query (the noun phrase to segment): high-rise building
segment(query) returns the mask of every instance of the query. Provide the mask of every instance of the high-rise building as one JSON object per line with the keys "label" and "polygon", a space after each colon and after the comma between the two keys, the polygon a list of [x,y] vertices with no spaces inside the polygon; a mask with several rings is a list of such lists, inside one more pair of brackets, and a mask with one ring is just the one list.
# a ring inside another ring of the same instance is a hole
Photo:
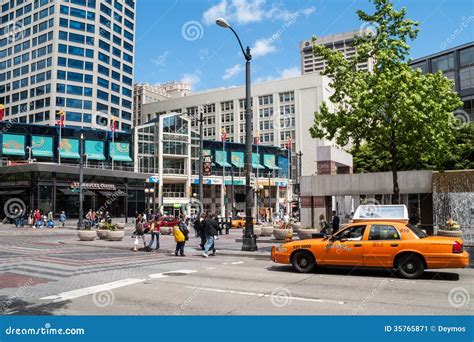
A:
{"label": "high-rise building", "polygon": [[423,73],[434,73],[438,71],[442,71],[444,75],[454,81],[454,88],[464,102],[463,111],[458,111],[455,113],[458,118],[465,122],[474,122],[474,41],[466,44],[442,51],[414,60],[409,64],[414,68],[420,68]]}
{"label": "high-rise building", "polygon": [[138,126],[141,125],[141,111],[144,104],[162,101],[167,99],[185,96],[189,94],[191,87],[189,83],[173,81],[168,83],[152,85],[145,83],[138,83],[133,86],[133,108],[134,126]]}
{"label": "high-rise building", "polygon": [[32,1],[20,0],[0,0],[0,103],[5,105],[5,120],[27,123],[55,124],[58,110],[65,109],[65,126],[108,128],[115,116],[118,130],[129,131],[132,126],[132,100],[134,68],[135,14],[135,2],[131,0],[36,0]]}
{"label": "high-rise building", "polygon": [[[342,52],[344,54],[345,58],[349,60],[353,58],[356,53],[356,51],[353,45],[355,35],[369,37],[369,35],[374,33],[368,28],[365,29],[319,37],[317,37],[316,44],[323,45],[331,49]],[[313,46],[314,44],[312,40],[308,40],[300,42],[301,68],[302,74],[321,72],[326,67],[326,62],[322,56],[314,56],[313,51]],[[356,67],[360,70],[366,70],[371,71],[373,68],[373,59],[369,58],[366,62],[358,63]]]}

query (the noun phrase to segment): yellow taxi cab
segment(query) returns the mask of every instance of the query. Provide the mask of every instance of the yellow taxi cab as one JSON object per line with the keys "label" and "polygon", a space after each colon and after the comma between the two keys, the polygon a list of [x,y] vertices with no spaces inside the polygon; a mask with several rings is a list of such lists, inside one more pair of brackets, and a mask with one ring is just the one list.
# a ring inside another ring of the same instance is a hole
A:
{"label": "yellow taxi cab", "polygon": [[[231,220],[231,227],[234,228],[243,228],[245,225],[245,221],[246,221],[245,217],[236,216],[238,217],[233,217]],[[256,220],[254,218],[253,220],[253,224],[256,224]]]}
{"label": "yellow taxi cab", "polygon": [[278,247],[272,246],[271,260],[277,263],[291,264],[296,271],[304,273],[309,272],[317,266],[334,266],[367,267],[395,269],[401,277],[412,279],[420,277],[426,269],[463,268],[469,265],[469,254],[463,250],[463,240],[458,238],[435,236],[427,236],[425,232],[418,228],[408,224],[408,214],[405,205],[382,205],[378,206],[359,206],[355,212],[353,222],[342,229],[335,234],[321,238],[302,240],[285,243]]}

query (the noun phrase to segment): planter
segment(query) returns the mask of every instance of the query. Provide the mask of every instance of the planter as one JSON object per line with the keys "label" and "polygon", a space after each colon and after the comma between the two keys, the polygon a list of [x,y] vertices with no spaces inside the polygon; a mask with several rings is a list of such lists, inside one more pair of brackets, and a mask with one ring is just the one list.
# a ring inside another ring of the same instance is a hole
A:
{"label": "planter", "polygon": [[103,240],[109,238],[107,237],[108,233],[108,230],[102,229],[99,228],[97,231],[97,236],[101,239]]}
{"label": "planter", "polygon": [[107,234],[107,239],[110,241],[121,241],[124,237],[125,233],[123,230],[119,230],[113,231],[109,230]]}
{"label": "planter", "polygon": [[98,222],[98,229],[101,230],[104,228],[105,224],[104,222],[100,222],[99,224]]}
{"label": "planter", "polygon": [[316,234],[320,232],[319,231],[318,229],[303,229],[299,230],[298,234],[297,234],[300,240],[311,239],[312,239],[312,234]]}
{"label": "planter", "polygon": [[272,235],[273,231],[273,226],[262,226],[261,229],[261,236],[263,236],[267,237]]}
{"label": "planter", "polygon": [[296,222],[292,224],[292,228],[295,233],[298,233],[301,229],[301,224],[300,222]]}
{"label": "planter", "polygon": [[163,235],[171,235],[172,229],[174,228],[170,227],[161,227],[160,230],[160,234]]}
{"label": "planter", "polygon": [[287,237],[288,236],[293,234],[293,230],[291,229],[284,229],[274,228],[273,231],[273,236],[274,236],[276,240],[285,240]]}
{"label": "planter", "polygon": [[438,236],[453,237],[462,238],[463,234],[463,231],[461,230],[448,230],[438,229]]}
{"label": "planter", "polygon": [[117,223],[117,229],[124,229],[125,227],[125,223]]}
{"label": "planter", "polygon": [[[262,232],[261,227],[257,226],[254,226],[253,231],[254,235],[258,237],[261,236]],[[243,235],[245,235],[245,227],[243,230]]]}
{"label": "planter", "polygon": [[81,241],[93,241],[97,236],[97,234],[95,230],[82,230],[78,232],[78,236]]}

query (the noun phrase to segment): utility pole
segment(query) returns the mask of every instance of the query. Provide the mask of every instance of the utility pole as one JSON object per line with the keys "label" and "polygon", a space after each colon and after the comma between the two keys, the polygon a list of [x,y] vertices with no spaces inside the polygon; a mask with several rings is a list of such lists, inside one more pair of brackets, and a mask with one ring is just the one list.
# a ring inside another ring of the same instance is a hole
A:
{"label": "utility pole", "polygon": [[83,218],[84,214],[83,203],[84,199],[83,188],[83,172],[84,164],[83,166],[84,144],[84,136],[82,131],[80,135],[79,148],[79,153],[80,157],[79,162],[79,216],[78,225],[77,229],[82,229],[83,227]]}

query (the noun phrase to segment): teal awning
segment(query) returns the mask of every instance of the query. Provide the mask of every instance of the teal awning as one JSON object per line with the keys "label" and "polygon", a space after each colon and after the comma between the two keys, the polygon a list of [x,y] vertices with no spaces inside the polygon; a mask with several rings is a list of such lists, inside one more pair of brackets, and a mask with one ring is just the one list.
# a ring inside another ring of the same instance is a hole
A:
{"label": "teal awning", "polygon": [[244,153],[242,152],[231,152],[231,160],[232,164],[238,168],[243,168],[244,166]]}
{"label": "teal awning", "polygon": [[60,143],[60,147],[59,150],[61,158],[78,159],[80,159],[79,150],[79,140],[77,139],[62,138]]}
{"label": "teal awning", "polygon": [[280,168],[276,165],[275,160],[275,155],[268,154],[264,154],[264,166],[272,170],[279,170]]}
{"label": "teal awning", "polygon": [[53,151],[53,139],[52,137],[42,136],[32,136],[32,155],[35,157],[47,157],[51,158],[54,156]]}
{"label": "teal awning", "polygon": [[215,153],[215,159],[216,163],[220,165],[222,167],[231,167],[232,165],[227,162],[227,153],[226,151],[222,151],[216,150]]}
{"label": "teal awning", "polygon": [[25,156],[25,136],[20,134],[10,134],[4,133],[6,134],[3,134],[2,153],[6,155]]}
{"label": "teal awning", "polygon": [[264,169],[264,165],[263,167],[260,163],[260,154],[256,153],[252,153],[252,168],[255,169]]}
{"label": "teal awning", "polygon": [[111,157],[113,161],[119,161],[132,162],[132,160],[129,154],[130,152],[130,144],[128,143],[122,142],[118,143],[116,142],[114,143],[110,142],[110,157]]}
{"label": "teal awning", "polygon": [[104,142],[100,141],[86,140],[85,143],[85,156],[86,154],[88,160],[97,160],[102,161],[106,159],[104,153]]}

